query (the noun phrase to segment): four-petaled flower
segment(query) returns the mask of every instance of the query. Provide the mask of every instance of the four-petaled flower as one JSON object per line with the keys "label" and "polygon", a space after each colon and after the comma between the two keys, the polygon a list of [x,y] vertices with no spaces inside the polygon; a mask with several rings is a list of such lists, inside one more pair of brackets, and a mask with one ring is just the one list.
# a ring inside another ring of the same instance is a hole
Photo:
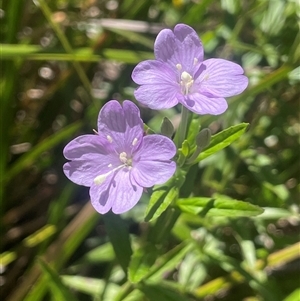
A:
{"label": "four-petaled flower", "polygon": [[176,163],[171,160],[176,153],[176,148],[172,140],[162,135],[152,135],[144,136],[143,125],[138,107],[130,101],[123,101],[123,108],[116,100],[112,100],[104,105],[99,114],[98,121],[98,133],[93,135],[83,135],[76,138],[66,145],[64,149],[64,156],[71,161],[65,164],[63,168],[65,174],[69,179],[77,184],[90,187],[90,191],[91,203],[97,211],[103,214],[107,212],[111,209],[116,214],[124,213],[133,207],[139,200],[142,194],[144,187],[150,187],[156,184],[162,184],[168,180],[174,173],[176,168]]}
{"label": "four-petaled flower", "polygon": [[154,52],[156,60],[147,60],[138,64],[133,71],[132,78],[139,86],[135,92],[136,99],[143,104],[153,109],[168,109],[180,103],[190,110],[198,114],[208,114],[217,115],[223,113],[227,108],[227,103],[224,97],[230,97],[241,93],[247,87],[248,83],[247,77],[243,75],[243,69],[238,64],[222,59],[208,59],[203,62],[203,46],[196,32],[190,27],[184,24],[179,24],[174,27],[174,32],[168,29],[162,30],[157,37],[154,46]]}

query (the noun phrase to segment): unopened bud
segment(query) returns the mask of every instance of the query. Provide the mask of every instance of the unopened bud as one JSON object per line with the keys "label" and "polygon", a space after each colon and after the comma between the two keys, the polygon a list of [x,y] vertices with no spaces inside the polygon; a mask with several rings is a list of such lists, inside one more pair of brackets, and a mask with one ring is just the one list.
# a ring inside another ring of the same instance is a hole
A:
{"label": "unopened bud", "polygon": [[171,138],[174,133],[174,127],[171,121],[166,117],[164,117],[161,127],[161,134],[170,138]]}
{"label": "unopened bud", "polygon": [[211,137],[211,133],[210,129],[206,128],[205,128],[198,133],[195,140],[196,140],[196,143],[197,147],[192,156],[187,160],[187,164],[193,164],[201,152],[205,147],[209,145]]}
{"label": "unopened bud", "polygon": [[205,147],[209,145],[211,137],[211,132],[209,128],[205,128],[198,133],[196,137],[196,143],[197,147],[201,149],[201,150],[205,148]]}

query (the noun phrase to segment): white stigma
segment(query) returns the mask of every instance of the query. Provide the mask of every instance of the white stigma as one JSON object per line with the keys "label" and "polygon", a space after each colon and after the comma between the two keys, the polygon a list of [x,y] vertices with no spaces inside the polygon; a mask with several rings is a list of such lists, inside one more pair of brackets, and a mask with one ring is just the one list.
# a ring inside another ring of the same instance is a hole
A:
{"label": "white stigma", "polygon": [[193,78],[188,72],[184,71],[183,73],[182,71],[181,78],[181,83],[180,81],[181,86],[183,89],[182,91],[185,95],[189,93],[189,90],[191,86],[192,86],[194,82]]}
{"label": "white stigma", "polygon": [[93,180],[96,185],[99,185],[103,183],[107,177],[108,174],[103,174],[105,175],[100,175],[95,178],[93,179],[95,180]]}
{"label": "white stigma", "polygon": [[139,139],[135,138],[134,139],[132,143],[132,146],[135,146],[137,144],[138,140]]}
{"label": "white stigma", "polygon": [[178,69],[179,71],[182,70],[182,65],[178,63],[179,64],[176,64],[177,71]]}
{"label": "white stigma", "polygon": [[[127,153],[126,152],[122,152],[119,154],[119,158],[122,164],[104,174],[96,176],[93,181],[96,185],[101,185],[107,178],[110,175],[116,171],[120,169],[125,168],[131,169],[132,167],[132,159],[127,157]],[[111,163],[106,167],[111,168],[112,166],[112,165]]]}
{"label": "white stigma", "polygon": [[113,141],[112,137],[110,135],[106,135],[108,136],[106,137],[109,142],[112,143]]}
{"label": "white stigma", "polygon": [[[126,166],[126,164],[123,164],[115,168],[104,174],[100,175],[98,175],[98,176],[94,178],[93,182],[97,185],[99,185],[103,183],[109,175],[122,168]],[[109,167],[113,166],[110,164],[108,164],[112,166],[107,166]]]}

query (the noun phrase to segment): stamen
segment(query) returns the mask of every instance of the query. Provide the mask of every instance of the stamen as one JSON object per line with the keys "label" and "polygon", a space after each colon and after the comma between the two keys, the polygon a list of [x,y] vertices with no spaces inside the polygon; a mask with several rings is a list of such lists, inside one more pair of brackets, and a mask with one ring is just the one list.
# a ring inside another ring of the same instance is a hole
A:
{"label": "stamen", "polygon": [[182,65],[178,63],[179,64],[176,64],[177,71],[178,69],[180,71],[182,69]]}
{"label": "stamen", "polygon": [[120,161],[125,164],[127,163],[127,156],[126,152],[121,152],[119,156]]}
{"label": "stamen", "polygon": [[106,135],[108,136],[106,137],[109,142],[112,143],[113,141],[112,137],[110,135]]}
{"label": "stamen", "polygon": [[193,62],[194,66],[198,63],[198,59],[196,58],[195,57]]}
{"label": "stamen", "polygon": [[135,146],[138,141],[137,137],[136,139],[135,137],[132,143],[132,146]]}

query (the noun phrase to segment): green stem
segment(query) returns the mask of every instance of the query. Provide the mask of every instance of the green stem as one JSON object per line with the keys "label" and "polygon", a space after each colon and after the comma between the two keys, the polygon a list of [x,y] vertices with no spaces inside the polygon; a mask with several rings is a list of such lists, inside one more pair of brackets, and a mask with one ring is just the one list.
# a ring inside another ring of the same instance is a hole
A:
{"label": "green stem", "polygon": [[181,120],[178,131],[179,135],[178,138],[178,147],[182,147],[181,146],[186,137],[187,128],[189,115],[189,110],[183,106],[182,105]]}
{"label": "green stem", "polygon": [[122,287],[118,294],[115,297],[114,301],[120,301],[124,299],[126,297],[134,290],[134,286],[130,282],[126,282]]}

